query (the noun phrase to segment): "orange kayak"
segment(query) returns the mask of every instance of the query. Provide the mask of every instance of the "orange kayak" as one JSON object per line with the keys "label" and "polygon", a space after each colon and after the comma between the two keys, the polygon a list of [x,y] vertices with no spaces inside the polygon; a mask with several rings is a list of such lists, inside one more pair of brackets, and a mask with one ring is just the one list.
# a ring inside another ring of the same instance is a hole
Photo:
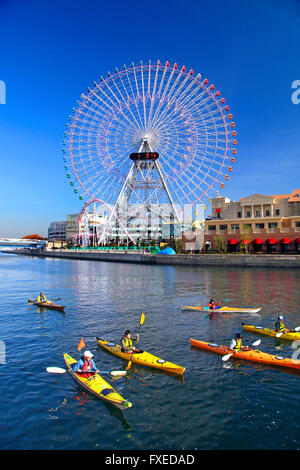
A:
{"label": "orange kayak", "polygon": [[[262,352],[262,351],[250,349],[247,348],[234,354],[231,358],[235,358],[274,366],[286,367],[294,369],[300,369],[300,360],[296,360],[289,358],[284,358],[281,356],[277,356]],[[229,347],[212,343],[208,343],[200,340],[190,339],[192,346],[205,350],[214,352],[221,355],[225,355],[234,352]]]}

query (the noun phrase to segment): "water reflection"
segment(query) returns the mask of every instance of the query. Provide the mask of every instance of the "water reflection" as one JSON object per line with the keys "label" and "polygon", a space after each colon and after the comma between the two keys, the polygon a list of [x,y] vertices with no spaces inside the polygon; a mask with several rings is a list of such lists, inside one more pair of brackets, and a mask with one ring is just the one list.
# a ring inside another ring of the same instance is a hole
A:
{"label": "water reflection", "polygon": [[[2,449],[20,448],[25,449],[133,449],[140,448],[159,449],[163,446],[170,449],[295,448],[300,446],[300,411],[294,404],[299,392],[299,372],[237,360],[223,363],[220,356],[208,352],[191,349],[189,341],[191,337],[221,344],[229,344],[235,332],[241,330],[241,321],[255,323],[253,315],[187,312],[181,311],[181,305],[206,305],[211,296],[220,302],[229,299],[228,306],[263,306],[259,317],[259,326],[272,326],[279,312],[284,314],[286,325],[291,326],[300,325],[299,299],[300,271],[295,269],[221,268],[147,266],[83,261],[58,260],[1,256],[0,265],[1,339],[5,340],[11,373],[0,384],[0,418],[5,424],[1,445]],[[119,393],[133,403],[133,407],[124,412],[83,391],[70,376],[48,376],[44,370],[49,364],[64,367],[62,354],[65,350],[78,357],[77,344],[83,336],[87,348],[94,352],[96,365],[105,370],[119,370],[124,361],[99,349],[96,340],[97,335],[118,343],[125,329],[137,330],[142,310],[147,316],[141,332],[141,348],[187,368],[184,377],[167,375],[161,371],[135,365],[129,377],[114,382]],[[66,313],[29,307],[26,300],[42,290],[50,298],[61,297],[67,306]],[[293,352],[290,342],[262,336],[261,350],[274,354],[277,346],[281,348],[280,354],[289,357]],[[257,338],[252,333],[243,332],[245,344],[250,344]]]}

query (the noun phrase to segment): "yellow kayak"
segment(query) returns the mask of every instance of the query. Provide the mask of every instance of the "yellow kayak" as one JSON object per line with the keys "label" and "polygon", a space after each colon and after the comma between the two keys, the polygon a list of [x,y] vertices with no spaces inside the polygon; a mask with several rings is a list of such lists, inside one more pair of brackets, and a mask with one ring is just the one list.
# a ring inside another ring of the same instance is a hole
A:
{"label": "yellow kayak", "polygon": [[133,363],[158,369],[165,372],[181,375],[185,372],[185,368],[167,361],[159,358],[147,352],[143,351],[138,351],[133,354],[131,353],[123,353],[121,350],[121,346],[117,344],[102,340],[97,337],[97,341],[99,346],[105,350],[127,361],[132,360]]}
{"label": "yellow kayak", "polygon": [[[276,337],[277,332],[273,329],[261,327],[262,326],[257,326],[247,325],[243,324],[243,328],[247,331],[248,331],[265,335],[272,337]],[[283,333],[280,337],[280,339],[292,340],[300,340],[300,332],[285,332],[287,333]]]}
{"label": "yellow kayak", "polygon": [[[72,377],[81,385],[90,392],[106,402],[111,404],[122,410],[127,408],[131,408],[133,404],[126,400],[120,395],[98,374],[96,374],[90,377],[81,377],[79,373],[71,372]],[[65,352],[63,356],[68,370],[72,371],[72,365],[76,363],[76,360],[66,353]]]}
{"label": "yellow kayak", "polygon": [[226,306],[214,309],[208,309],[207,307],[193,306],[181,306],[182,311],[183,310],[193,310],[206,312],[211,313],[223,312],[230,313],[257,313],[262,309],[260,308],[240,308],[226,307]]}

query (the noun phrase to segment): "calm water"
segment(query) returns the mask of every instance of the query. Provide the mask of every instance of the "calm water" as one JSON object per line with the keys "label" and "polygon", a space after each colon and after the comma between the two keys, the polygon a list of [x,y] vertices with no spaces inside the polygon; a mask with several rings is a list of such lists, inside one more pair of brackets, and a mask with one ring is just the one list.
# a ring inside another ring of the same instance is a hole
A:
{"label": "calm water", "polygon": [[[0,254],[0,339],[6,341],[7,365],[0,364],[0,449],[283,449],[300,449],[300,411],[299,406],[300,374],[240,362],[222,363],[220,356],[190,348],[189,337],[228,344],[243,320],[258,325],[270,326],[279,312],[284,312],[287,323],[292,326],[300,325],[300,270],[165,267],[81,261],[42,259]],[[77,345],[83,335],[87,347],[94,353],[97,365],[104,370],[122,369],[124,362],[98,349],[95,335],[118,342],[125,328],[136,329],[142,310],[147,315],[141,336],[141,347],[186,367],[184,381],[144,368],[136,368],[131,378],[114,381],[115,388],[133,403],[133,408],[122,413],[82,390],[69,375],[46,374],[45,367],[53,365],[64,367],[62,352],[68,352],[78,358]],[[194,312],[181,312],[181,304],[205,304],[211,296],[220,300],[230,298],[229,306],[263,306],[262,314],[254,316],[236,314],[229,316],[216,315],[212,317]],[[38,311],[37,307],[27,305],[27,298],[36,296],[41,290],[50,298],[60,297],[67,307],[65,314],[55,311]],[[273,353],[281,349],[280,355],[291,356],[291,343],[262,337],[261,349]],[[249,333],[244,335],[247,344],[259,338]]]}

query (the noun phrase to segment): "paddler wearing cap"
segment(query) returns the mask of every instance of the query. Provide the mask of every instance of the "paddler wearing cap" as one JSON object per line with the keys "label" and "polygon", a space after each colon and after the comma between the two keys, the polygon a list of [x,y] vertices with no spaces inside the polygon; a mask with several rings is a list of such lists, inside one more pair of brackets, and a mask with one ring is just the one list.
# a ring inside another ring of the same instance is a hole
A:
{"label": "paddler wearing cap", "polygon": [[280,333],[284,333],[292,331],[288,329],[285,326],[284,321],[283,323],[284,317],[281,315],[279,315],[277,321],[275,323],[275,331]]}
{"label": "paddler wearing cap", "polygon": [[98,373],[99,371],[96,366],[95,363],[92,358],[93,354],[88,350],[84,352],[84,353],[73,367],[73,371],[79,373],[81,377],[89,377],[93,375]]}
{"label": "paddler wearing cap", "polygon": [[122,352],[127,353],[132,353],[138,350],[133,346],[133,342],[138,342],[139,340],[139,334],[137,333],[135,338],[131,338],[131,334],[130,330],[126,330],[124,333],[124,334],[121,339],[121,348]]}

